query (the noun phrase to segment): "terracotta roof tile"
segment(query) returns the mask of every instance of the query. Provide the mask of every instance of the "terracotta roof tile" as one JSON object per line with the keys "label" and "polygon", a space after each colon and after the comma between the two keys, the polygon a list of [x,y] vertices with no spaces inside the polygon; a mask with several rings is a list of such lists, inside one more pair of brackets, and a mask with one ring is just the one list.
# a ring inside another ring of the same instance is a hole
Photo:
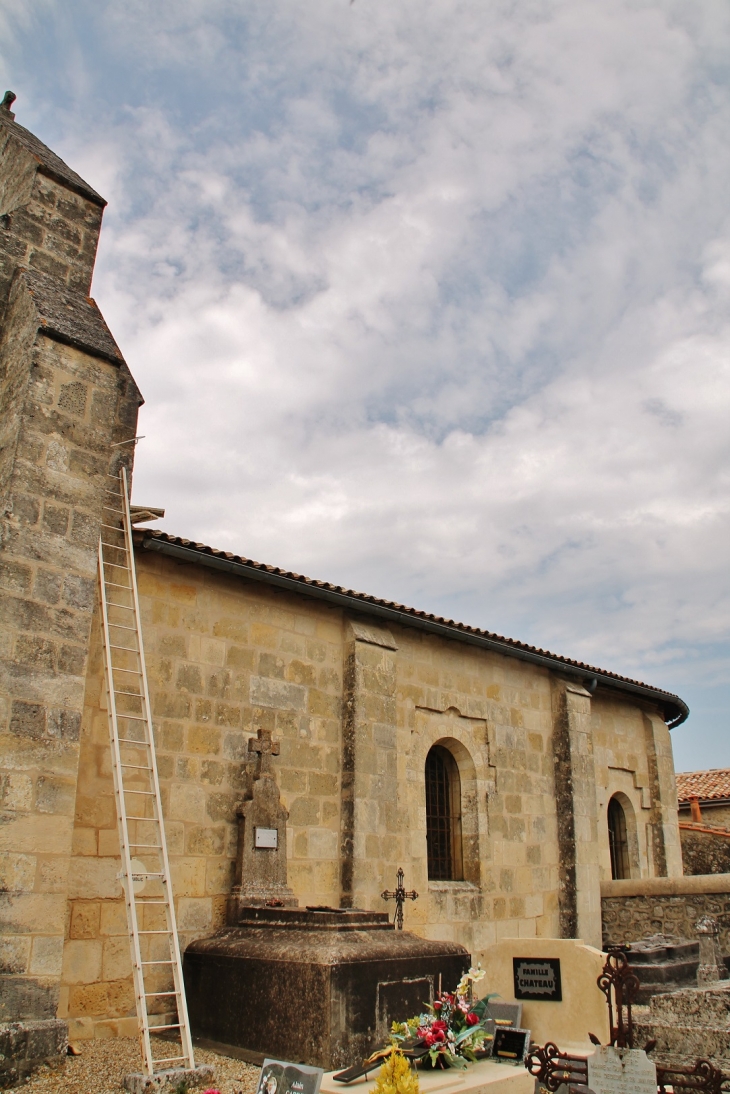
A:
{"label": "terracotta roof tile", "polygon": [[694,796],[701,801],[730,798],[730,769],[711,769],[704,771],[677,773],[676,778],[677,782],[678,798],[680,802],[689,802]]}

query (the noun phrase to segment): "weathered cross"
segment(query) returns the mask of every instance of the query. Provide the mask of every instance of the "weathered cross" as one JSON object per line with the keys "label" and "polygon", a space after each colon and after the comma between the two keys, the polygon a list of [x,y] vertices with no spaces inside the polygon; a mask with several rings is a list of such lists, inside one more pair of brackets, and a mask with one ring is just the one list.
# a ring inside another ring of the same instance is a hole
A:
{"label": "weathered cross", "polygon": [[274,776],[271,761],[271,755],[279,755],[280,749],[280,742],[272,740],[271,730],[258,727],[257,738],[249,738],[248,745],[248,753],[258,753],[260,757],[258,777],[267,776]]}
{"label": "weathered cross", "polygon": [[404,871],[400,867],[397,872],[397,884],[394,891],[385,890],[381,895],[383,900],[395,899],[396,903],[396,909],[394,917],[394,922],[399,930],[403,930],[403,906],[406,899],[414,900],[418,899],[418,893],[414,890],[407,892],[404,886]]}

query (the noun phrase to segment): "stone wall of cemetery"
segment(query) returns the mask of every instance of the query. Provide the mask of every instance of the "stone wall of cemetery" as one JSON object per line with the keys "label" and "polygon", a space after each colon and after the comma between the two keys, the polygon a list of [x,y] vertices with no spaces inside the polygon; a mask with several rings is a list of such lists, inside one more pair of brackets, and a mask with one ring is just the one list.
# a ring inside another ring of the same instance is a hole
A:
{"label": "stone wall of cemetery", "polygon": [[720,928],[720,943],[723,954],[730,955],[730,878],[726,875],[698,875],[669,878],[656,878],[603,882],[601,888],[605,945],[636,941],[657,933],[692,939],[697,938],[696,923],[702,915],[710,915],[717,918]]}
{"label": "stone wall of cemetery", "polygon": [[[301,904],[386,908],[379,893],[393,886],[399,865],[420,898],[406,906],[406,926],[425,936],[463,942],[478,959],[492,942],[504,937],[555,937],[564,934],[560,900],[574,900],[575,922],[589,941],[600,943],[599,877],[605,872],[607,832],[597,801],[611,789],[603,766],[596,767],[592,740],[620,725],[620,742],[610,759],[649,781],[644,713],[630,704],[596,695],[524,661],[342,610],[312,598],[137,548],[137,567],[161,784],[182,945],[222,926],[232,882],[237,833],[236,806],[246,792],[252,772],[246,744],[260,726],[270,728],[281,748],[273,763],[288,816],[289,881]],[[98,618],[94,623],[83,715],[61,1008],[75,1037],[135,1031],[126,927],[122,901]],[[424,764],[429,747],[438,742],[450,750],[458,765],[462,792],[463,879],[432,882],[427,877]],[[561,895],[561,851],[557,803],[575,812],[579,866],[596,892]],[[574,752],[556,775],[555,726],[567,731]]]}

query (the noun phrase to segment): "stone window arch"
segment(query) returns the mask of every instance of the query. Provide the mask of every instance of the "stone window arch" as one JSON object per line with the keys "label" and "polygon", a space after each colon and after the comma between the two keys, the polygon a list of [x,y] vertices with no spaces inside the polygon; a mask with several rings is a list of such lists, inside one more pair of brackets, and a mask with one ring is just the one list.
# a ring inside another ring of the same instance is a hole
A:
{"label": "stone window arch", "polygon": [[429,880],[446,881],[463,880],[462,805],[461,781],[458,766],[452,752],[441,744],[435,744],[428,752],[425,764],[427,861]]}
{"label": "stone window arch", "polygon": [[607,818],[612,880],[629,879],[632,875],[631,832],[631,826],[630,822],[633,818],[633,811],[627,798],[622,794],[614,794],[609,801],[607,809]]}

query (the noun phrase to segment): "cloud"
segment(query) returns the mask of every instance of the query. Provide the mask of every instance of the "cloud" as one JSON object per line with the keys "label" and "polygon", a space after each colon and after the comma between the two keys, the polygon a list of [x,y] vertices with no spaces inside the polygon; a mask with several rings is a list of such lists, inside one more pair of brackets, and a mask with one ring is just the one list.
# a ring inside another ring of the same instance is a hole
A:
{"label": "cloud", "polygon": [[[506,633],[673,688],[724,686],[728,680],[728,315],[730,239],[727,205],[729,96],[722,60],[730,43],[730,17],[724,4],[560,2],[480,5],[422,0],[401,3],[268,0],[242,6],[222,0],[30,6],[35,18],[13,27],[16,66],[42,102],[42,135],[110,198],[94,291],[146,396],[135,484],[137,499],[166,506],[168,530]],[[76,48],[51,73],[32,68],[29,35],[61,24]]]}

